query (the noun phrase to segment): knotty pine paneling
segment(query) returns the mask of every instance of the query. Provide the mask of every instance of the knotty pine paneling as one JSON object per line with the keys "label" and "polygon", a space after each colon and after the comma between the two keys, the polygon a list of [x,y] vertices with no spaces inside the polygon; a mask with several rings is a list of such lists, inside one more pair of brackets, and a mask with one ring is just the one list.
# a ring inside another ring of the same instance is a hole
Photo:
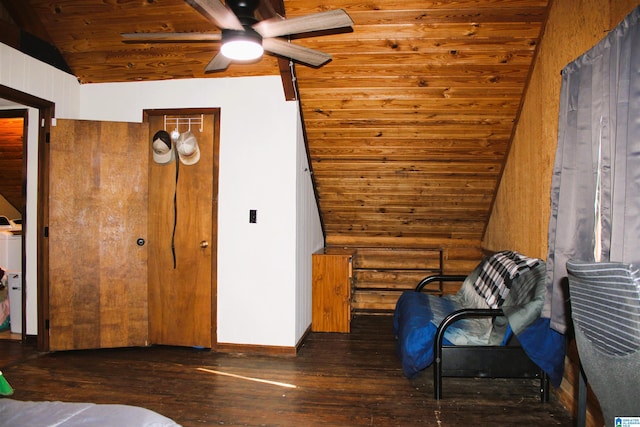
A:
{"label": "knotty pine paneling", "polygon": [[[396,302],[402,292],[413,289],[421,279],[427,276],[440,273],[466,275],[474,269],[483,255],[479,246],[453,247],[427,247],[424,242],[411,241],[407,238],[386,241],[384,246],[376,247],[367,247],[365,242],[356,243],[353,239],[352,244],[341,246],[340,250],[353,254],[353,284],[351,306],[354,314],[370,313],[389,314],[393,312]],[[444,294],[451,294],[458,291],[460,283],[448,282],[443,284]]]}
{"label": "knotty pine paneling", "polygon": [[[45,26],[53,42],[58,48],[74,73],[82,83],[93,83],[113,81],[141,81],[205,77],[204,68],[219,49],[220,42],[166,43],[124,43],[120,34],[128,32],[209,32],[220,33],[219,29],[209,22],[186,2],[179,0],[170,0],[159,2],[117,2],[61,0],[53,3],[46,1],[38,0],[29,3]],[[231,65],[227,71],[216,76],[274,75],[278,73],[276,57],[265,55],[261,60],[251,66]]]}
{"label": "knotty pine paneling", "polygon": [[[547,1],[486,2],[464,1],[455,3],[382,1],[371,4],[349,1],[315,5],[318,11],[342,6],[350,13],[355,23],[353,31],[323,37],[295,40],[304,46],[332,52],[334,60],[320,69],[297,67],[297,75],[310,152],[328,242],[365,239],[372,241],[388,238],[425,239],[444,244],[453,239],[481,240],[511,135],[512,129],[546,12]],[[285,1],[288,16],[299,15],[315,7],[307,0]]]}
{"label": "knotty pine paneling", "polygon": [[[506,156],[538,41],[547,13],[548,0],[462,0],[457,2],[381,0],[370,3],[353,0],[283,0],[286,17],[295,17],[338,8],[348,11],[354,22],[352,29],[294,36],[290,42],[332,54],[333,60],[318,69],[295,63],[295,73],[314,183],[327,242],[373,242],[374,246],[384,245],[386,240],[399,238],[410,246],[423,241],[441,248],[481,241]],[[120,32],[221,32],[183,0],[164,0],[160,2],[47,1],[37,0],[28,3],[81,82],[135,81],[203,77],[212,78],[277,74],[278,68],[275,58],[269,55],[252,64],[235,64],[223,73],[204,74],[204,67],[219,49],[219,42],[193,43],[123,43]]]}
{"label": "knotty pine paneling", "polygon": [[353,290],[351,302],[352,309],[355,313],[370,312],[392,312],[400,295],[405,291],[414,289],[417,283],[424,277],[436,274],[441,274],[444,257],[441,248],[424,248],[416,249],[394,248],[357,248],[353,257]]}
{"label": "knotty pine paneling", "polygon": [[[551,177],[557,142],[558,116],[562,68],[594,45],[638,4],[637,0],[555,0],[550,10],[546,28],[519,122],[515,132],[512,148],[483,243],[484,247],[494,250],[512,248],[532,256],[547,258],[547,235],[550,206],[549,202]],[[568,358],[563,382],[558,392],[559,400],[575,414],[577,403],[577,360]],[[599,408],[590,401],[586,425],[593,426],[603,425]]]}
{"label": "knotty pine paneling", "polygon": [[22,117],[16,118],[4,118],[0,117],[0,194],[18,211],[22,212],[25,202],[25,196],[23,193],[23,184],[25,173],[23,170],[23,142],[24,120]]}

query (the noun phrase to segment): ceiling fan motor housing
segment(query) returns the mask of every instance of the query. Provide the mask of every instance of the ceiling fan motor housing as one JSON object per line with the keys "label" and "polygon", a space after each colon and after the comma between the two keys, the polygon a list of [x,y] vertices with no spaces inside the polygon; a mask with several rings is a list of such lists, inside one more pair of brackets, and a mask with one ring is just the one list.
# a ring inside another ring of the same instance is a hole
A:
{"label": "ceiling fan motor housing", "polygon": [[229,29],[222,29],[222,44],[236,40],[250,40],[260,44],[262,43],[262,36],[249,26],[244,26],[245,30],[244,31]]}
{"label": "ceiling fan motor housing", "polygon": [[[331,55],[309,48],[291,43],[287,36],[298,34],[304,37],[320,31],[352,27],[354,22],[343,9],[330,10],[304,16],[287,19],[277,13],[269,0],[223,0],[193,0],[185,1],[221,30],[220,34],[200,33],[201,39],[195,33],[125,33],[123,37],[140,42],[159,41],[180,41],[184,40],[221,41],[220,50],[205,67],[205,73],[225,70],[233,61],[251,62],[260,58],[266,52],[313,67],[319,67],[331,60]],[[255,15],[260,15],[260,21]]]}
{"label": "ceiling fan motor housing", "polygon": [[[257,20],[255,18],[255,11],[259,5],[260,0],[227,0],[227,5],[235,14],[244,26],[256,24]],[[246,22],[245,19],[252,21],[253,22]]]}
{"label": "ceiling fan motor housing", "polygon": [[221,52],[227,57],[237,61],[251,61],[261,57],[263,52],[262,43],[262,36],[251,27],[258,22],[255,16],[255,10],[258,6],[260,0],[230,0],[227,3],[240,22],[244,30],[226,28],[221,30],[222,40]]}

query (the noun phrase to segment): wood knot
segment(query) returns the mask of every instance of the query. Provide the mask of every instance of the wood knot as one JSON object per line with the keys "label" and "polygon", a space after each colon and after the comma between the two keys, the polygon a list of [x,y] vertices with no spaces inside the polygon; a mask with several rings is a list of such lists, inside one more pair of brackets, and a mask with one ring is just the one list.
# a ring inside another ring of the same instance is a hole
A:
{"label": "wood knot", "polygon": [[387,46],[393,49],[398,49],[399,47],[399,45],[397,41],[387,40]]}

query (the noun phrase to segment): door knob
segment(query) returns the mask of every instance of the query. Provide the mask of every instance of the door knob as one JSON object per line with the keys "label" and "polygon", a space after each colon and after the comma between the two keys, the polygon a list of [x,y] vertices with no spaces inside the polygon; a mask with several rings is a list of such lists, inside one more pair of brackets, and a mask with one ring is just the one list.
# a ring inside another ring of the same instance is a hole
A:
{"label": "door knob", "polygon": [[204,240],[200,242],[200,248],[204,249],[208,247],[209,246],[209,242],[205,240]]}

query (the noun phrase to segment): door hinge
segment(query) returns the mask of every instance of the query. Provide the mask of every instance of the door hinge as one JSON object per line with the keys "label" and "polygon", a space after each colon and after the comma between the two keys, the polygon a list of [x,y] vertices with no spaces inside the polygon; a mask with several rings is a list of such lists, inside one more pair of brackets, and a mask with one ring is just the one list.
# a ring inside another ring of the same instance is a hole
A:
{"label": "door hinge", "polygon": [[47,238],[49,237],[49,228],[50,227],[46,226],[44,228],[44,237]]}
{"label": "door hinge", "polygon": [[45,330],[49,330],[50,328],[50,323],[49,319],[45,319]]}
{"label": "door hinge", "polygon": [[46,143],[50,143],[50,132],[46,132],[45,137],[45,141]]}

